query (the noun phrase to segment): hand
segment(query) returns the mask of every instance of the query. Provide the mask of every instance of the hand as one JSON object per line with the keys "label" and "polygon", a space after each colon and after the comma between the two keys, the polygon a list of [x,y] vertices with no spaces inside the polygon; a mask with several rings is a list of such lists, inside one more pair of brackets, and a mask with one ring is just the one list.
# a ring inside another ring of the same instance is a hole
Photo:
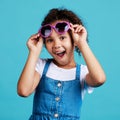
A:
{"label": "hand", "polygon": [[43,39],[40,35],[39,33],[32,35],[29,39],[27,43],[28,48],[30,52],[35,52],[33,53],[39,54],[42,48],[43,43]]}
{"label": "hand", "polygon": [[70,23],[71,28],[70,28],[72,31],[72,35],[74,42],[75,46],[79,46],[78,45],[80,46],[82,43],[87,42],[87,32],[85,28],[81,25],[77,24],[73,25],[74,24]]}

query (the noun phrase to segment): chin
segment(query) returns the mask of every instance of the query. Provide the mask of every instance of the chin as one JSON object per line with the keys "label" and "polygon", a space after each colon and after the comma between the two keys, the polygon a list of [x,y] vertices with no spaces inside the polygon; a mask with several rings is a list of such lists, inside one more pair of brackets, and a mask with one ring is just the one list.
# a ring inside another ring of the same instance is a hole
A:
{"label": "chin", "polygon": [[68,64],[69,63],[65,60],[55,60],[54,58],[54,63],[59,66],[64,66]]}

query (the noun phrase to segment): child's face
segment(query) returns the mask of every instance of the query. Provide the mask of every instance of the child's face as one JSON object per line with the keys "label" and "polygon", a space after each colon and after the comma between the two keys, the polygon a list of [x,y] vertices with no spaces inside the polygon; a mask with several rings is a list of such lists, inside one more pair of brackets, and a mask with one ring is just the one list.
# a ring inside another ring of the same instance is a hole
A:
{"label": "child's face", "polygon": [[[61,34],[57,33],[53,28],[52,31],[52,32],[50,36],[45,39],[45,45],[48,51],[53,57],[57,65],[58,64],[60,66],[68,66],[72,64],[74,64],[74,46],[72,42],[71,38],[68,32],[63,33],[65,34]],[[50,25],[55,25],[57,21],[53,23]]]}

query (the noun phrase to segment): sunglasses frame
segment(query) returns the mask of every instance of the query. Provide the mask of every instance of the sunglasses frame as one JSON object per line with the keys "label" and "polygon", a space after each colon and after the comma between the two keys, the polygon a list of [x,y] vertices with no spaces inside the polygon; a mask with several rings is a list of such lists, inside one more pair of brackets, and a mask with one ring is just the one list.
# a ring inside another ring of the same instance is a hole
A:
{"label": "sunglasses frame", "polygon": [[[70,28],[70,23],[66,21],[58,21],[60,22],[56,22],[56,24],[54,26],[50,24],[45,24],[47,25],[42,26],[38,32],[39,34],[40,32],[40,35],[44,38],[46,38],[50,36],[52,32],[52,28],[53,29],[59,34],[63,34],[69,30]],[[68,29],[62,32],[59,32],[56,27],[57,23],[58,25],[60,23],[66,23],[68,25]],[[45,36],[41,33],[41,30],[45,27],[47,26],[50,26],[51,30],[49,35]]]}

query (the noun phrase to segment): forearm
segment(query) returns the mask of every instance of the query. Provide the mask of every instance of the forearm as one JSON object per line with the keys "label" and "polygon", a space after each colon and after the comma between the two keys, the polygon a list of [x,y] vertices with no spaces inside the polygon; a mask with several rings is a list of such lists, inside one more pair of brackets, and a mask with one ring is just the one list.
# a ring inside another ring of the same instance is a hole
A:
{"label": "forearm", "polygon": [[88,84],[92,85],[93,86],[98,86],[104,83],[105,79],[105,74],[100,64],[89,47],[87,43],[88,42],[84,42],[82,45],[78,45],[79,48],[83,56],[85,61],[88,68],[89,73],[86,79],[87,79]]}
{"label": "forearm", "polygon": [[81,52],[83,56],[85,61],[88,68],[89,73],[86,76],[86,81],[89,85],[94,86],[99,86],[105,82],[105,75],[103,70],[101,66],[96,58],[89,47],[86,40],[87,38],[87,32],[85,28],[86,27],[84,27],[81,25],[76,24],[76,25],[71,24],[72,35],[74,42],[75,46],[77,46]]}
{"label": "forearm", "polygon": [[25,65],[20,77],[18,83],[18,94],[21,94],[26,95],[30,93],[34,84],[34,78],[35,72],[35,68],[38,57],[39,56],[34,55],[31,51],[28,56],[28,58]]}

